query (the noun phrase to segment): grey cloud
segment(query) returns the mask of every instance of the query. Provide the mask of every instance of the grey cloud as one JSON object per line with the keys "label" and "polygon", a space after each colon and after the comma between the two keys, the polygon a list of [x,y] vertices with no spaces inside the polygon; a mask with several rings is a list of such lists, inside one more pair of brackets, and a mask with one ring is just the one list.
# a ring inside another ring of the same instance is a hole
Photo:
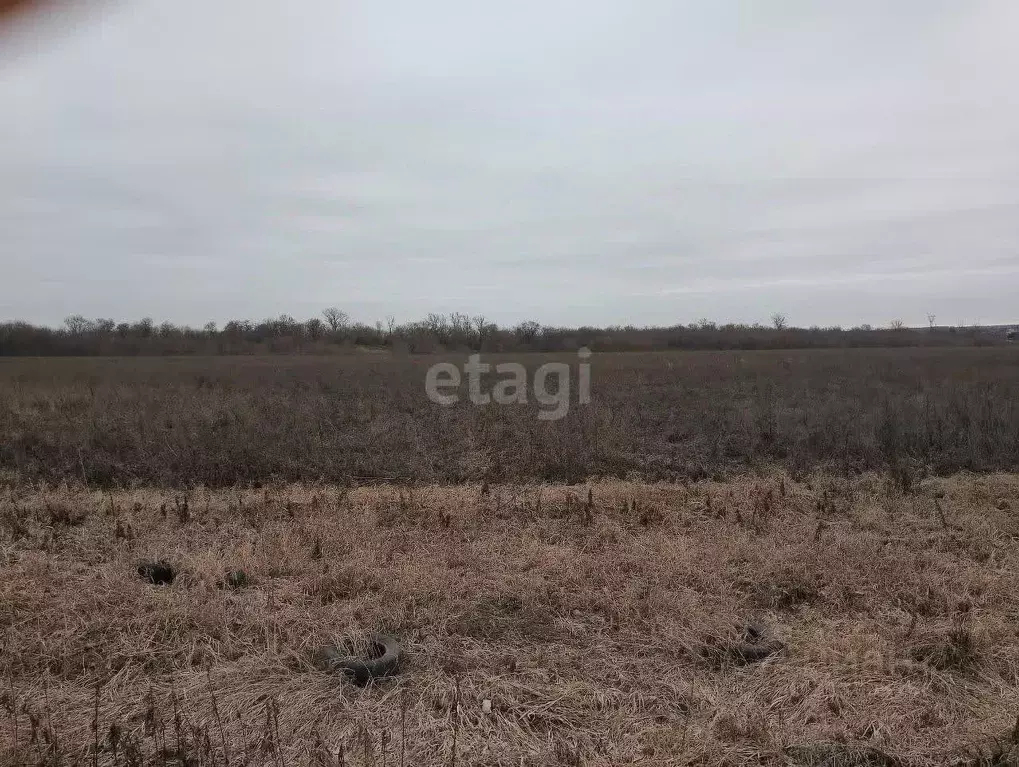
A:
{"label": "grey cloud", "polygon": [[1007,1],[827,4],[789,0],[775,3],[553,0],[492,6],[466,0],[275,3],[136,0],[48,33],[0,60],[0,100],[11,119],[0,122],[0,234],[6,255],[0,314],[54,323],[70,312],[135,318],[144,314],[193,323],[284,312],[310,315],[333,303],[368,321],[390,314],[406,320],[431,311],[470,311],[504,323],[533,318],[555,323],[675,323],[698,319],[759,321],[780,308],[797,324],[920,321],[931,310],[947,322],[1013,321],[1019,193],[1019,57],[1012,39],[1019,7]]}

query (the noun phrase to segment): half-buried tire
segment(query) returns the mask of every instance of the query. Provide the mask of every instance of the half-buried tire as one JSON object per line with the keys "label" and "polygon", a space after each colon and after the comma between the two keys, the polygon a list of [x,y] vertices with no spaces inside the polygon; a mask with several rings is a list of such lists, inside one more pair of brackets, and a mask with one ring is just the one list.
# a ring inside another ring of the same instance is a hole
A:
{"label": "half-buried tire", "polygon": [[742,638],[737,641],[729,641],[712,639],[701,648],[700,655],[718,667],[727,663],[739,666],[744,666],[761,662],[784,651],[786,646],[778,640],[765,640],[766,633],[763,627],[756,624],[748,624],[742,628]]}
{"label": "half-buried tire", "polygon": [[404,658],[403,648],[397,639],[389,635],[373,632],[357,649],[365,652],[351,653],[349,648],[330,646],[323,649],[321,654],[326,670],[345,675],[358,686],[364,686],[376,679],[390,677],[396,674],[399,670]]}

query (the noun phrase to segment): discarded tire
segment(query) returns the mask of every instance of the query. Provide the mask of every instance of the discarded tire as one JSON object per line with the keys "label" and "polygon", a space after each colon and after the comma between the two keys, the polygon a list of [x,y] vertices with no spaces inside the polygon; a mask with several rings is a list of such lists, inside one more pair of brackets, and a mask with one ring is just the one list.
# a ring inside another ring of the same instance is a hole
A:
{"label": "discarded tire", "polygon": [[785,647],[783,643],[777,640],[765,640],[765,632],[763,628],[754,624],[749,624],[743,627],[741,640],[729,642],[721,641],[710,642],[701,649],[701,655],[710,662],[717,666],[728,664],[743,666],[758,663],[782,652]]}
{"label": "discarded tire", "polygon": [[398,672],[404,657],[404,653],[401,645],[396,638],[385,634],[375,633],[368,637],[365,643],[368,652],[361,654],[352,654],[345,648],[331,646],[323,649],[321,655],[327,671],[343,673],[358,686],[364,686],[375,679],[393,676]]}
{"label": "discarded tire", "polygon": [[760,644],[740,643],[735,643],[725,648],[727,660],[737,665],[747,665],[759,662],[779,653],[784,649],[783,642],[772,640]]}
{"label": "discarded tire", "polygon": [[788,746],[785,750],[786,755],[796,767],[902,767],[902,762],[896,757],[885,753],[875,748],[835,743],[821,743],[816,744]]}
{"label": "discarded tire", "polygon": [[138,575],[144,580],[155,585],[168,585],[172,584],[176,577],[177,573],[175,568],[167,562],[161,560],[154,562],[144,562],[140,564],[137,569]]}

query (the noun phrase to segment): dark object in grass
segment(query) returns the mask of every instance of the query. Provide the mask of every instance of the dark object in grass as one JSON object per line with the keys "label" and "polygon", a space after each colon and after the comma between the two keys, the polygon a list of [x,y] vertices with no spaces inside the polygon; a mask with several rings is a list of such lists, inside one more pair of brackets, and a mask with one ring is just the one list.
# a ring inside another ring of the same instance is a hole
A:
{"label": "dark object in grass", "polygon": [[899,759],[875,748],[864,746],[855,746],[837,743],[820,743],[807,745],[797,745],[786,747],[785,752],[796,767],[901,767],[902,763]]}
{"label": "dark object in grass", "polygon": [[[402,646],[395,637],[379,633],[374,633],[369,636],[364,644],[359,647],[348,647],[328,646],[321,651],[321,658],[327,671],[342,673],[359,686],[365,686],[375,679],[393,676],[397,673],[404,656]],[[359,653],[354,650],[365,650]]]}
{"label": "dark object in grass", "polygon": [[249,580],[245,571],[241,570],[234,570],[227,572],[221,585],[222,588],[239,589],[243,588],[249,585]]}
{"label": "dark object in grass", "polygon": [[725,648],[725,655],[727,660],[737,665],[747,665],[760,662],[781,652],[784,648],[784,644],[776,639],[758,644],[745,643],[734,643]]}
{"label": "dark object in grass", "polygon": [[176,577],[177,573],[176,569],[164,560],[160,560],[153,562],[144,562],[140,564],[137,569],[138,575],[144,580],[154,585],[168,585],[172,584]]}
{"label": "dark object in grass", "polygon": [[786,646],[778,640],[765,640],[765,632],[763,627],[755,624],[748,624],[742,628],[742,636],[740,640],[734,641],[715,640],[708,643],[701,649],[701,656],[719,666],[727,663],[742,666],[760,662],[780,653]]}

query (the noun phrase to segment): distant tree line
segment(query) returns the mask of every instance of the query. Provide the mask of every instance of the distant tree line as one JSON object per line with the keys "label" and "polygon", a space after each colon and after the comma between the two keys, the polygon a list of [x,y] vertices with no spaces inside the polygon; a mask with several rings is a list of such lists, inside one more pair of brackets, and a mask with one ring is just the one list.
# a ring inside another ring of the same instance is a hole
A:
{"label": "distant tree line", "polygon": [[503,328],[481,316],[462,314],[431,314],[419,321],[399,324],[391,317],[373,324],[352,321],[347,313],[330,307],[317,317],[302,321],[286,315],[260,321],[232,320],[219,328],[214,322],[198,328],[144,319],[129,323],[103,318],[91,319],[78,315],[68,317],[59,329],[19,321],[0,323],[0,356],[250,355],[259,354],[327,354],[373,349],[412,354],[470,351],[501,352],[569,352],[584,346],[599,351],[711,350],[989,345],[1006,342],[1003,334],[979,328],[908,328],[900,321],[893,321],[888,328],[790,327],[783,314],[773,314],[770,325],[720,324],[706,320],[667,327],[553,327],[530,321]]}

